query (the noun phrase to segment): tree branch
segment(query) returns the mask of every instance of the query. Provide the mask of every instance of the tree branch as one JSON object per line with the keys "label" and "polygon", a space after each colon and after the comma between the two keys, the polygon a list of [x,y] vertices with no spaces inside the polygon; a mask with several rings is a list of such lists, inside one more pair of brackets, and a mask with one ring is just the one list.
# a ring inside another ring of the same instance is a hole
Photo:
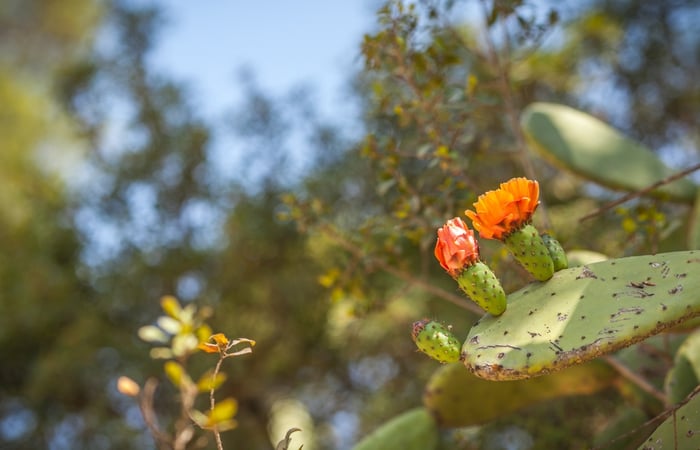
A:
{"label": "tree branch", "polygon": [[672,175],[638,191],[632,192],[612,202],[608,203],[594,211],[580,218],[579,223],[597,216],[631,199],[644,195],[661,186],[672,182],[700,169],[700,163],[689,168]]}

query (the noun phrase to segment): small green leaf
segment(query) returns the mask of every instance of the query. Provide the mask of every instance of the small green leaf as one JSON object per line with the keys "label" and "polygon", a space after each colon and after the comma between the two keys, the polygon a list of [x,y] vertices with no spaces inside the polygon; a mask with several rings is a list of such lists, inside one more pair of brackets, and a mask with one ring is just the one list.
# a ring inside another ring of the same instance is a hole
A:
{"label": "small green leaf", "polygon": [[157,347],[151,349],[149,354],[152,359],[170,359],[174,357],[173,353],[171,349],[166,347]]}
{"label": "small green leaf", "polygon": [[168,333],[172,335],[177,334],[181,330],[182,326],[179,321],[167,316],[160,316],[157,321],[158,326]]}
{"label": "small green leaf", "polygon": [[175,336],[172,342],[172,351],[175,356],[179,357],[194,352],[197,348],[199,344],[199,341],[195,335],[189,333]]}
{"label": "small green leaf", "polygon": [[159,328],[155,326],[151,325],[147,325],[139,328],[138,333],[139,338],[146,342],[153,343],[160,343],[164,344],[169,341],[170,337]]}
{"label": "small green leaf", "polygon": [[232,398],[229,398],[217,403],[213,409],[209,412],[208,417],[208,425],[211,426],[217,425],[220,423],[225,422],[231,420],[237,411],[238,405],[236,400]]}
{"label": "small green leaf", "polygon": [[167,361],[164,365],[164,370],[166,375],[173,384],[175,386],[179,388],[181,386],[185,372],[184,368],[178,363],[174,361]]}
{"label": "small green leaf", "polygon": [[181,310],[181,306],[175,297],[171,296],[164,296],[161,300],[161,306],[165,313],[169,316],[173,318],[177,318]]}
{"label": "small green leaf", "polygon": [[208,392],[216,389],[222,385],[225,381],[227,377],[225,373],[218,372],[214,378],[213,376],[213,370],[209,370],[201,376],[197,383],[198,390],[201,392]]}

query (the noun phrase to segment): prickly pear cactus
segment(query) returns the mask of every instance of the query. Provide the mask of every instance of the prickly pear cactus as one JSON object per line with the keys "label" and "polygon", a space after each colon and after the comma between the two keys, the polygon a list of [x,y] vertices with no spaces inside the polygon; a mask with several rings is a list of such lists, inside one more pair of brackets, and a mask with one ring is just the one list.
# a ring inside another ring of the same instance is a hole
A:
{"label": "prickly pear cactus", "polygon": [[688,449],[696,449],[700,448],[700,396],[695,396],[682,406],[673,412],[647,439],[637,450],[665,450]]}
{"label": "prickly pear cactus", "polygon": [[437,370],[428,382],[424,391],[423,400],[425,406],[432,414],[440,427],[460,427],[483,424],[531,404],[549,399],[570,395],[584,395],[593,393],[611,385],[618,379],[618,374],[608,366],[598,361],[587,364],[573,367],[550,376],[496,383],[478,378],[465,369],[462,364],[457,363],[445,365]]}
{"label": "prickly pear cactus", "polygon": [[548,248],[534,226],[528,224],[505,238],[506,245],[518,262],[530,273],[538,280],[543,281],[547,280],[552,277],[555,270],[553,261]]}
{"label": "prickly pear cactus", "polygon": [[360,441],[352,450],[433,450],[437,448],[439,439],[437,426],[434,419],[425,408],[417,408],[406,412],[394,418],[380,427]]}
{"label": "prickly pear cactus", "polygon": [[[531,148],[553,164],[611,188],[632,191],[641,190],[671,175],[675,172],[667,167],[652,151],[624,136],[610,126],[594,117],[564,105],[537,102],[530,105],[522,112],[521,125]],[[660,187],[649,194],[655,196],[685,203],[692,203],[696,197],[697,186],[687,179],[680,179]]]}
{"label": "prickly pear cactus", "polygon": [[548,250],[553,263],[554,272],[568,268],[568,262],[566,254],[564,250],[559,241],[550,235],[545,233],[541,235],[542,240]]}
{"label": "prickly pear cactus", "polygon": [[477,376],[492,380],[516,380],[541,375],[590,360],[599,356],[630,345],[674,326],[690,318],[700,315],[700,251],[687,251],[614,259],[559,271],[549,281],[542,283],[535,282],[509,295],[507,312],[498,317],[486,315],[473,326],[462,348],[463,363]]}
{"label": "prickly pear cactus", "polygon": [[439,362],[446,363],[457,362],[460,358],[460,342],[446,326],[438,322],[425,319],[413,323],[412,330],[412,337],[419,350]]}
{"label": "prickly pear cactus", "polygon": [[482,262],[477,262],[464,270],[456,279],[459,287],[467,295],[484,310],[494,315],[500,315],[506,310],[506,295],[498,279],[488,266]]}
{"label": "prickly pear cactus", "polygon": [[676,353],[675,355],[673,368],[668,372],[665,381],[665,389],[669,398],[670,403],[675,404],[686,398],[700,383],[700,331],[696,331],[687,337]]}

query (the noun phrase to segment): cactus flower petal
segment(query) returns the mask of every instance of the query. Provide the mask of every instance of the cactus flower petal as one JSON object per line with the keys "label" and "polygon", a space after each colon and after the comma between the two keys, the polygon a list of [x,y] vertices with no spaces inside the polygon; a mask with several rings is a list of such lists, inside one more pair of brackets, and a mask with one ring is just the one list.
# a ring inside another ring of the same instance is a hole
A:
{"label": "cactus flower petal", "polygon": [[539,202],[539,182],[520,177],[512,179],[501,184],[499,189],[486,192],[479,197],[474,205],[475,211],[468,210],[464,213],[472,220],[474,228],[478,231],[481,237],[488,239],[502,239],[509,234],[517,230],[530,221]]}
{"label": "cactus flower petal", "polygon": [[435,256],[442,266],[451,276],[455,277],[465,268],[479,260],[479,248],[473,230],[469,229],[462,219],[456,218],[450,220],[437,231],[438,238],[436,244],[434,252]]}

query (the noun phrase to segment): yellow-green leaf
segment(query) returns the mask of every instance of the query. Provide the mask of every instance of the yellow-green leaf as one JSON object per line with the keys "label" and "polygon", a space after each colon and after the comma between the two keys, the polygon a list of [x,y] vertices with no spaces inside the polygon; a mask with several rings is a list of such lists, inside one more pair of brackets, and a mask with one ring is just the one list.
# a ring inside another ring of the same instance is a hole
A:
{"label": "yellow-green leaf", "polygon": [[174,335],[178,333],[182,328],[181,323],[175,319],[167,316],[162,316],[157,319],[157,323],[159,327],[169,334]]}
{"label": "yellow-green leaf", "polygon": [[165,296],[161,298],[161,306],[164,311],[168,315],[173,318],[177,318],[181,310],[181,306],[175,297],[171,296]]}
{"label": "yellow-green leaf", "polygon": [[164,366],[164,370],[166,375],[169,379],[176,387],[180,387],[182,383],[183,377],[185,375],[185,371],[183,367],[178,363],[174,361],[167,361]]}
{"label": "yellow-green leaf", "polygon": [[227,337],[222,333],[216,333],[211,336],[210,339],[214,341],[217,345],[221,346],[225,346],[227,345],[229,341]]}
{"label": "yellow-green leaf", "polygon": [[216,404],[214,408],[209,412],[208,417],[208,426],[214,426],[219,424],[223,422],[231,420],[236,413],[238,405],[236,400],[232,398],[228,398]]}
{"label": "yellow-green leaf", "polygon": [[147,325],[139,328],[138,333],[139,338],[146,342],[153,343],[167,343],[169,340],[169,336],[159,328],[155,326],[151,325]]}
{"label": "yellow-green leaf", "polygon": [[216,389],[222,385],[226,379],[226,374],[221,372],[217,373],[215,377],[213,375],[213,370],[210,370],[203,374],[200,378],[197,383],[198,390],[201,392],[208,392]]}

